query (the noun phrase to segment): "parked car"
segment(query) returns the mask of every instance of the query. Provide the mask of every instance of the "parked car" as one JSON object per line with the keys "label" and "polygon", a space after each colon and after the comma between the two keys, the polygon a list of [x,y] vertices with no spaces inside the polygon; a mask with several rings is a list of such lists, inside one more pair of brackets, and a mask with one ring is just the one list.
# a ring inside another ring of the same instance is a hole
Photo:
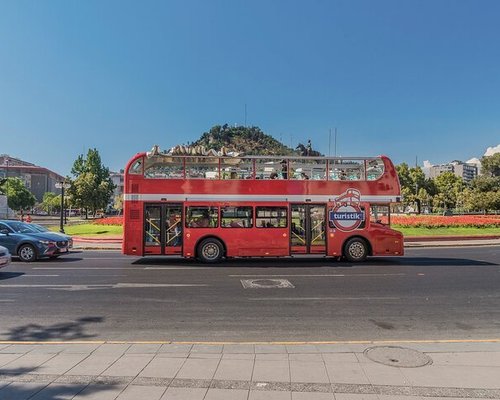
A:
{"label": "parked car", "polygon": [[41,232],[50,232],[60,236],[68,240],[68,247],[71,248],[73,247],[73,240],[71,236],[58,232],[54,232],[49,230],[49,229],[44,226],[38,224],[32,223],[28,225],[36,230],[36,231]]}
{"label": "parked car", "polygon": [[0,268],[2,268],[8,266],[11,262],[11,255],[8,250],[8,249],[2,246],[0,246]]}
{"label": "parked car", "polygon": [[9,220],[0,220],[0,245],[6,247],[12,255],[17,256],[23,261],[28,262],[33,262],[40,258],[47,257],[54,258],[69,252],[69,244],[68,240],[55,233],[49,232],[38,232],[27,223]]}

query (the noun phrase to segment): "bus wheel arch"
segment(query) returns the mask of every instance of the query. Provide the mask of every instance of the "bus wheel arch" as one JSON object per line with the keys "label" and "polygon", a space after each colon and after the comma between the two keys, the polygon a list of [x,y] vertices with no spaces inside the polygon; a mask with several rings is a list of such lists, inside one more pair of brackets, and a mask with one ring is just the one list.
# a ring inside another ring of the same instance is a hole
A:
{"label": "bus wheel arch", "polygon": [[225,257],[226,253],[226,246],[224,242],[219,238],[215,236],[205,236],[198,241],[195,248],[196,250],[196,257],[201,261],[205,263],[216,263],[221,261]]}
{"label": "bus wheel arch", "polygon": [[361,262],[365,260],[367,256],[373,255],[371,244],[365,237],[361,236],[350,236],[344,243],[342,247],[343,256],[350,262]]}

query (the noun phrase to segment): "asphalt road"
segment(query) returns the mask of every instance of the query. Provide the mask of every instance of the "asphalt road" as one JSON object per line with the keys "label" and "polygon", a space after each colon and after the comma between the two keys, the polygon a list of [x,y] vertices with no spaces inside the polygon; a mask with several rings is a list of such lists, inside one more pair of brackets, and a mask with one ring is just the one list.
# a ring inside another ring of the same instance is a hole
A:
{"label": "asphalt road", "polygon": [[[112,251],[74,253],[56,260],[49,260],[28,264],[17,262],[0,271],[0,340],[73,340],[258,341],[428,340],[443,339],[500,339],[500,246],[408,249],[405,258],[374,258],[363,264],[353,265],[321,258],[231,260],[217,266],[208,266],[177,258],[143,258],[127,257]],[[243,287],[253,283],[265,288]]]}

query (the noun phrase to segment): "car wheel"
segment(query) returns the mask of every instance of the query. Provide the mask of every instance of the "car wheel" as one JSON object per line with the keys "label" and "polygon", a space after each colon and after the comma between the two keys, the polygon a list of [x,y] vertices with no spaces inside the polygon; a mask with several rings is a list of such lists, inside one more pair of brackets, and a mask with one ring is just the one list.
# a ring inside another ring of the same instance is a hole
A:
{"label": "car wheel", "polygon": [[28,244],[23,244],[18,250],[18,255],[21,260],[25,262],[31,262],[36,261],[37,257],[36,251],[34,247],[32,245]]}
{"label": "car wheel", "polygon": [[361,262],[365,260],[368,255],[368,248],[367,244],[365,240],[360,238],[350,238],[346,243],[344,247],[344,255],[349,262]]}
{"label": "car wheel", "polygon": [[222,243],[218,239],[212,238],[206,238],[198,245],[198,249],[197,253],[198,257],[202,262],[207,263],[216,263],[220,261],[223,257],[223,253],[224,251]]}

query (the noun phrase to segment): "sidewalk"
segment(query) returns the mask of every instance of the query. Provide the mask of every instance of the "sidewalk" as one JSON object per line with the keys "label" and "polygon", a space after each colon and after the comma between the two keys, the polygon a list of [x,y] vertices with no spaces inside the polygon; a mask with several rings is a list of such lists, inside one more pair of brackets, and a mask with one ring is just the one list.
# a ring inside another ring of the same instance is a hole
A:
{"label": "sidewalk", "polygon": [[0,400],[85,399],[210,400],[283,400],[348,400],[485,399],[500,399],[500,339],[491,341],[389,342],[364,343],[358,342],[294,344],[219,344],[91,342],[28,344],[0,342]]}

